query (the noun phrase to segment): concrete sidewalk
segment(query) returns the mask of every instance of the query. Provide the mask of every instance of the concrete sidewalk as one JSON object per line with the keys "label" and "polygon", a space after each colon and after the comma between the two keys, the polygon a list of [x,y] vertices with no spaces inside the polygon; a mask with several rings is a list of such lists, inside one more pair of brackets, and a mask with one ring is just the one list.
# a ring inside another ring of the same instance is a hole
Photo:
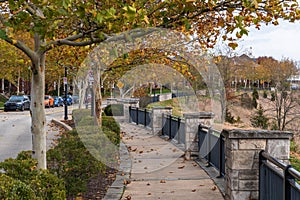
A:
{"label": "concrete sidewalk", "polygon": [[184,152],[173,145],[169,142],[157,136],[153,136],[150,130],[148,130],[143,127],[132,124],[125,123],[121,123],[121,129],[123,133],[123,142],[129,151],[132,165],[129,184],[126,187],[122,199],[127,200],[131,199],[133,200],[146,199],[187,200],[219,200],[224,199],[220,192],[214,183],[204,170],[201,169],[198,164],[193,161],[184,160],[182,156]]}

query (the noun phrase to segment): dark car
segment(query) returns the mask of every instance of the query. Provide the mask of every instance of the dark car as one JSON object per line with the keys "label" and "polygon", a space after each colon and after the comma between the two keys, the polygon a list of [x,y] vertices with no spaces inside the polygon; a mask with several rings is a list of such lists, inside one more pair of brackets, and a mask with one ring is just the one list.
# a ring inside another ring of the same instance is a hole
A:
{"label": "dark car", "polygon": [[5,112],[11,110],[17,110],[24,111],[26,109],[30,110],[30,101],[28,97],[29,96],[23,95],[14,95],[9,98],[9,99],[4,105],[4,110]]}
{"label": "dark car", "polygon": [[[73,99],[71,95],[67,95],[67,105],[72,105],[73,103]],[[65,96],[62,97],[64,101],[64,105],[65,103]]]}
{"label": "dark car", "polygon": [[54,106],[57,107],[63,106],[64,104],[62,97],[58,96],[56,96],[52,97],[54,98]]}

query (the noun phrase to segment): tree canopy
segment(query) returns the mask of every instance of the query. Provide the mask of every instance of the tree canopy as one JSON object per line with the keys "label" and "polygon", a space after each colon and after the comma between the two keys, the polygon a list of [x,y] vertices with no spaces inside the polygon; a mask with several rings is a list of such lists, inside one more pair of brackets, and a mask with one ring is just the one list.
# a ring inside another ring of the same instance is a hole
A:
{"label": "tree canopy", "polygon": [[[45,124],[45,115],[43,103],[43,98],[45,90],[45,72],[46,52],[58,46],[64,45],[75,46],[84,46],[111,40],[125,39],[129,40],[136,35],[146,34],[134,28],[155,27],[178,30],[197,39],[203,48],[212,47],[220,35],[225,40],[229,41],[228,45],[234,48],[238,45],[234,41],[249,33],[247,28],[254,24],[258,29],[262,23],[278,25],[279,18],[293,22],[300,17],[297,0],[177,0],[140,0],[136,1],[130,0],[42,0],[0,0],[0,38],[24,52],[30,59],[32,63],[32,88],[31,92],[32,98],[31,106],[32,114],[33,155],[38,158],[40,168],[46,168],[46,161],[45,157],[46,149],[45,145],[46,137],[44,128]],[[131,33],[119,34],[132,29]]]}

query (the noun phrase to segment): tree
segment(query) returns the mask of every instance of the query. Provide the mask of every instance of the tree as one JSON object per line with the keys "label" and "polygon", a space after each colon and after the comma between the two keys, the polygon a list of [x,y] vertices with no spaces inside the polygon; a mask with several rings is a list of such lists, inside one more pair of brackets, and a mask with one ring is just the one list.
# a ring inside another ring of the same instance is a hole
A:
{"label": "tree", "polygon": [[[133,1],[125,1],[113,0],[109,1],[73,0],[41,0],[25,1],[1,0],[0,38],[24,52],[31,59],[32,81],[32,100],[31,109],[33,145],[33,156],[38,159],[38,168],[46,168],[46,135],[44,130],[45,122],[45,113],[43,103],[43,98],[45,90],[45,70],[46,52],[60,45],[84,46],[108,40],[117,33],[134,28],[146,26],[168,28],[179,30],[189,34],[197,34],[203,47],[212,47],[223,29],[225,33],[222,38],[230,41],[229,46],[236,47],[235,38],[228,36],[236,30],[236,39],[248,34],[247,26],[255,25],[258,29],[261,23],[267,23],[278,24],[278,19],[283,18],[292,22],[299,19],[297,0],[252,1],[248,0],[220,1],[213,0],[203,1],[179,1],[175,0],[167,1],[145,0]],[[34,46],[16,37],[18,31],[30,33]],[[114,39],[128,37],[125,35],[119,35]],[[101,101],[101,97],[97,95],[96,102]],[[131,32],[138,34],[142,32]]]}
{"label": "tree", "polygon": [[269,124],[268,125],[268,120],[269,120],[264,114],[265,111],[264,110],[261,105],[258,106],[260,107],[256,110],[255,115],[250,118],[251,123],[253,127],[259,127],[257,128],[267,129]]}
{"label": "tree", "polygon": [[269,57],[270,58],[260,58],[259,63],[264,67],[269,68],[270,75],[272,83],[275,89],[275,91],[271,93],[270,105],[272,105],[271,113],[275,122],[276,127],[280,130],[285,130],[287,125],[293,121],[298,118],[298,113],[294,108],[299,104],[296,100],[294,92],[290,90],[290,84],[287,79],[289,78],[297,73],[296,63],[288,59],[283,59],[282,61],[278,61],[274,59]]}

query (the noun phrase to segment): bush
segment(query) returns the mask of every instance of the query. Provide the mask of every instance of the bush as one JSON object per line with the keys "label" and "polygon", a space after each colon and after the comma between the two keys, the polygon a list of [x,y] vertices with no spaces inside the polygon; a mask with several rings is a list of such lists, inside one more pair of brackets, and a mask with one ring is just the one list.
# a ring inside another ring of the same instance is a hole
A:
{"label": "bush", "polygon": [[106,116],[124,116],[124,108],[123,104],[112,104],[108,105],[106,108],[105,106],[104,112]]}
{"label": "bush", "polygon": [[77,125],[77,123],[81,121],[83,117],[90,116],[91,116],[91,110],[89,109],[75,109],[77,110],[73,110],[72,115],[73,118],[76,125]]}
{"label": "bush", "polygon": [[73,130],[64,134],[58,140],[58,145],[54,148],[49,150],[47,154],[48,166],[49,170],[53,173],[57,174],[57,176],[63,179],[65,183],[68,197],[75,197],[79,193],[85,192],[87,189],[87,184],[90,178],[97,176],[100,173],[104,173],[106,168],[104,164],[94,158],[85,147],[83,143],[78,136],[77,131]]}
{"label": "bush", "polygon": [[271,101],[275,101],[275,93],[273,91],[271,94]]}
{"label": "bush", "polygon": [[102,119],[102,127],[106,127],[117,134],[121,133],[120,132],[120,124],[119,126],[118,122],[116,122],[114,118],[110,116],[103,116]]}
{"label": "bush", "polygon": [[258,89],[254,88],[252,94],[253,99],[259,99],[259,95],[257,90]]}
{"label": "bush", "polygon": [[4,174],[0,174],[0,199],[14,200],[19,199],[29,200],[36,199],[36,196],[34,192],[30,186],[19,180],[17,180],[8,176]]}
{"label": "bush", "polygon": [[267,98],[268,96],[267,91],[264,91],[263,94],[263,98]]}
{"label": "bush", "polygon": [[259,127],[257,128],[267,129],[269,125],[268,122],[269,119],[265,116],[264,115],[264,111],[261,105],[260,105],[258,110],[256,111],[255,115],[250,118],[251,123],[253,127]]}
{"label": "bush", "polygon": [[4,188],[0,186],[0,199],[62,199],[66,199],[66,193],[64,183],[63,181],[53,174],[52,174],[47,170],[40,170],[36,169],[37,161],[31,157],[30,152],[20,152],[16,159],[9,158],[4,161],[0,163],[0,169],[4,170],[4,174],[0,173],[1,177],[0,185],[4,184]]}

